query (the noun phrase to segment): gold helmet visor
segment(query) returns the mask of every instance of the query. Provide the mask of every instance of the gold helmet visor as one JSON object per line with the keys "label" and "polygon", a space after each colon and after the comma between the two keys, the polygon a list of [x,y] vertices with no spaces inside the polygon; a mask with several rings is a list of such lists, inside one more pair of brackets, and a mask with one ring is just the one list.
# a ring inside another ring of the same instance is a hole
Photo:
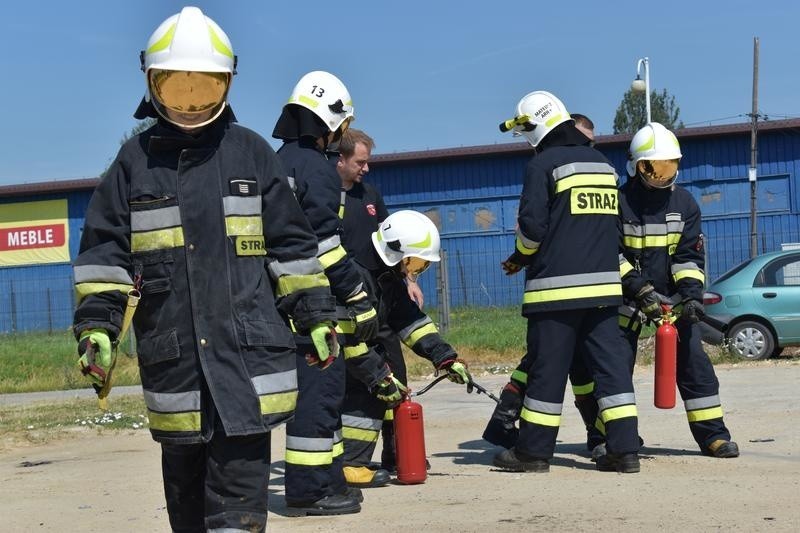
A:
{"label": "gold helmet visor", "polygon": [[230,73],[220,72],[200,72],[151,69],[148,76],[149,87],[153,102],[160,114],[165,118],[179,126],[188,127],[195,127],[208,122],[211,117],[216,117],[224,106],[231,78]]}
{"label": "gold helmet visor", "polygon": [[407,277],[411,282],[416,282],[419,275],[421,275],[430,265],[430,261],[417,257],[405,257],[402,261],[403,267]]}
{"label": "gold helmet visor", "polygon": [[664,189],[670,187],[676,179],[678,171],[679,159],[659,160],[650,160],[642,159],[637,162],[637,171],[646,184],[654,188]]}

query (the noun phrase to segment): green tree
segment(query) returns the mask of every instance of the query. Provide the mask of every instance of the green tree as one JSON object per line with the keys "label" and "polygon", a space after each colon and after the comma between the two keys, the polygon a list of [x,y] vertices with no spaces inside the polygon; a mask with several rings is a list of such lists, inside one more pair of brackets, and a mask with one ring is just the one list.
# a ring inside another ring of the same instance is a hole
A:
{"label": "green tree", "polygon": [[[615,115],[614,122],[614,133],[633,133],[645,125],[647,121],[646,114],[645,92],[635,92],[630,88],[624,95]],[[674,96],[669,95],[665,88],[661,93],[651,91],[651,116],[653,121],[660,123],[670,130],[684,128],[684,123],[679,119],[680,108],[676,105]]]}
{"label": "green tree", "polygon": [[120,145],[124,144],[131,138],[135,136],[149,128],[158,121],[154,118],[146,118],[146,119],[139,121],[129,132],[124,134],[120,141]]}

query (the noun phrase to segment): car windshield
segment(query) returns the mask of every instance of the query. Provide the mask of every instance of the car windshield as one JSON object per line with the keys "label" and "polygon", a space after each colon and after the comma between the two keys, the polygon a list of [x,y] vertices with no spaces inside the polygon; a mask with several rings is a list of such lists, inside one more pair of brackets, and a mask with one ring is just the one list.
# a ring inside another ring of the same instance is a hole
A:
{"label": "car windshield", "polygon": [[723,281],[731,277],[736,274],[742,270],[752,262],[752,258],[748,259],[726,272],[716,280],[715,279],[714,283],[718,283]]}

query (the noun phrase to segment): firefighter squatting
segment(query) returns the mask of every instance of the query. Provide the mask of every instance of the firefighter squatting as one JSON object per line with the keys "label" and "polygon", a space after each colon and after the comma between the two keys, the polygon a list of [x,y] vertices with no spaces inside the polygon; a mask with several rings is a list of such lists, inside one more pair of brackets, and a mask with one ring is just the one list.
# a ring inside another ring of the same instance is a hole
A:
{"label": "firefighter squatting", "polygon": [[[272,428],[286,422],[286,502],[297,515],[360,512],[363,489],[386,484],[395,468],[402,483],[424,481],[424,449],[419,449],[421,415],[409,401],[399,343],[404,344],[450,380],[478,390],[464,362],[421,308],[416,279],[439,255],[439,230],[426,216],[409,210],[388,214],[378,193],[361,183],[372,142],[348,130],[355,113],[346,85],[328,71],[310,71],[296,83],[272,133],[284,143],[277,155],[263,138],[238,124],[227,98],[238,65],[232,44],[222,28],[196,8],[188,7],[165,20],[152,34],[140,56],[147,91],[133,116],[155,118],[155,125],[125,143],[92,196],[74,269],[77,306],[74,321],[81,370],[104,398],[109,390],[118,344],[132,326],[138,342],[138,360],[151,434],[161,447],[165,498],[171,527],[176,531],[263,531],[266,526]],[[526,353],[504,389],[483,437],[506,448],[494,461],[502,470],[545,472],[553,455],[568,376],[587,431],[587,448],[601,471],[638,472],[640,440],[631,374],[641,323],[665,321],[661,305],[677,294],[676,378],[692,434],[702,453],[714,457],[736,457],[739,451],[723,422],[716,375],[702,350],[696,322],[702,318],[703,256],[699,209],[688,193],[674,183],[681,154],[676,137],[657,123],[648,124],[633,137],[627,182],[621,189],[615,169],[576,127],[564,104],[549,92],[535,91],[520,99],[514,118],[500,126],[523,135],[536,152],[525,172],[514,251],[501,265],[508,275],[525,272],[522,314],[528,319]],[[382,469],[371,468],[371,457],[383,430]]]}

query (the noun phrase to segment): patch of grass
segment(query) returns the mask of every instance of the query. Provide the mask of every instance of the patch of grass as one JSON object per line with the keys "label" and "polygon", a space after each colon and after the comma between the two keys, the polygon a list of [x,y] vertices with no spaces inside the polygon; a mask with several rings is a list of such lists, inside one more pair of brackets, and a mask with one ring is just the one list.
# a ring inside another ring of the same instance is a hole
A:
{"label": "patch of grass", "polygon": [[0,407],[0,449],[10,448],[27,444],[40,444],[76,431],[134,430],[147,428],[146,409],[142,395],[116,395],[112,393],[108,400],[109,410],[105,412],[99,410],[96,399],[73,399],[64,401]]}
{"label": "patch of grass", "polygon": [[[3,335],[0,339],[0,393],[11,393],[56,390],[68,390],[86,387],[87,381],[81,374],[77,364],[77,344],[70,331],[52,334],[34,333]],[[114,385],[131,385],[140,383],[136,359],[122,354],[128,343],[121,350],[114,373]]]}

